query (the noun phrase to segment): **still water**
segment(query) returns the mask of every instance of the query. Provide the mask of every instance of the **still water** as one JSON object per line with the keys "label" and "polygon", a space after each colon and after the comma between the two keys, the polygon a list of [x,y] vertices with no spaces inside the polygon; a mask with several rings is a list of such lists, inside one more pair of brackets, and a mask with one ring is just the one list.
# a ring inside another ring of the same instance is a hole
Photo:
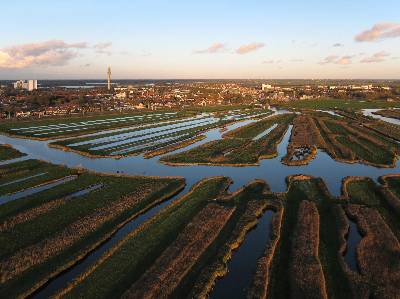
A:
{"label": "still water", "polygon": [[[119,159],[111,158],[90,158],[71,152],[66,152],[48,147],[49,141],[41,141],[16,138],[0,135],[0,143],[9,144],[28,155],[24,159],[30,158],[43,160],[56,164],[63,164],[69,167],[82,167],[94,171],[108,173],[123,173],[131,175],[164,176],[175,176],[184,177],[189,186],[205,177],[222,175],[231,177],[234,182],[229,190],[233,191],[255,179],[261,179],[266,181],[274,192],[282,192],[286,190],[285,178],[289,175],[298,174],[305,174],[323,178],[331,193],[336,196],[340,195],[341,180],[347,176],[367,176],[376,180],[378,177],[386,174],[399,172],[399,165],[393,168],[379,168],[362,164],[349,164],[333,160],[328,154],[319,150],[316,158],[307,165],[301,166],[289,166],[281,164],[281,160],[285,155],[291,132],[290,127],[278,147],[278,157],[271,159],[261,160],[259,166],[236,167],[232,166],[206,166],[202,165],[190,166],[168,166],[159,162],[159,157],[145,159],[141,156],[132,156]],[[207,138],[183,149],[179,149],[173,153],[181,152],[210,141],[220,139],[223,133],[218,129],[213,129],[206,133]],[[249,123],[253,120],[248,120],[228,126],[228,131]]]}
{"label": "still water", "polygon": [[[177,176],[185,178],[187,184],[183,193],[188,191],[193,184],[205,177],[222,175],[231,177],[233,181],[229,191],[234,191],[255,179],[261,179],[266,181],[274,192],[286,191],[285,179],[288,175],[297,174],[305,174],[323,178],[332,194],[336,196],[340,196],[341,180],[347,176],[368,176],[376,180],[381,175],[400,172],[398,164],[393,168],[381,168],[360,164],[348,164],[331,159],[325,152],[319,150],[315,159],[305,166],[287,166],[282,164],[281,160],[285,155],[291,132],[291,126],[278,146],[278,157],[271,159],[261,160],[258,166],[237,167],[229,166],[170,166],[162,164],[158,161],[159,157],[145,159],[141,156],[135,156],[118,159],[112,158],[93,158],[85,157],[75,153],[61,151],[47,146],[50,141],[40,141],[16,138],[0,135],[0,143],[6,143],[27,154],[23,159],[38,159],[57,164],[63,164],[69,167],[82,167],[93,171],[107,173],[121,173],[133,175],[164,176]],[[61,288],[65,287],[103,254],[107,250],[127,234],[176,198],[182,195],[182,193],[152,209],[128,223],[120,229],[108,240],[92,252],[80,262],[52,280],[35,294],[35,298],[45,298]],[[269,228],[272,212],[266,212],[255,230],[249,233],[243,244],[235,254],[229,266],[230,274],[218,282],[214,293],[230,291],[222,286],[227,282],[236,281],[238,273],[243,270],[234,270],[245,265],[246,271],[254,272],[255,263],[269,239]],[[224,133],[219,129],[213,129],[204,134],[207,138],[183,149],[176,150],[174,153],[185,151],[210,141],[221,139]],[[240,284],[234,283],[236,292],[241,293],[249,286],[249,281],[240,279]],[[228,131],[255,121],[249,119],[227,126]],[[349,254],[354,253],[354,249],[349,248]],[[252,259],[243,264],[246,257]],[[255,245],[258,251],[254,252]]]}

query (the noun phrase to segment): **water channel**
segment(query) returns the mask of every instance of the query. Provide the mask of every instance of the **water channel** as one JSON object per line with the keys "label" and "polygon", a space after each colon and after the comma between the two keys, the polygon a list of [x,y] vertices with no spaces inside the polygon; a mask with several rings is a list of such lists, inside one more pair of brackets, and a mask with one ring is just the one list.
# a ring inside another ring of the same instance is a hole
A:
{"label": "water channel", "polygon": [[[237,167],[231,166],[168,166],[159,162],[159,157],[144,160],[143,155],[120,158],[90,158],[71,152],[66,152],[53,148],[48,147],[48,143],[53,141],[41,141],[18,138],[0,135],[0,143],[9,144],[20,151],[27,154],[23,159],[38,159],[57,164],[61,164],[71,167],[79,167],[98,172],[109,173],[123,173],[133,175],[164,176],[177,176],[186,178],[186,185],[185,190],[171,199],[151,209],[128,223],[120,229],[109,239],[80,262],[52,280],[35,294],[34,297],[45,298],[64,287],[86,269],[99,257],[127,234],[176,198],[189,190],[193,184],[206,177],[223,175],[231,177],[233,181],[229,191],[234,191],[255,179],[261,179],[266,181],[274,192],[281,192],[286,191],[286,177],[295,174],[304,174],[322,178],[333,196],[340,196],[341,180],[347,176],[368,176],[375,180],[382,175],[399,172],[399,163],[393,168],[379,168],[362,164],[349,164],[333,160],[328,154],[319,150],[315,159],[305,166],[288,166],[281,163],[281,159],[286,155],[286,150],[292,129],[291,125],[278,146],[278,154],[276,158],[261,160],[258,166]],[[268,235],[269,216],[268,211],[262,218],[257,228],[247,235],[244,245],[234,254],[246,256],[246,243],[252,243],[252,238],[260,239],[261,234],[264,234],[262,240]],[[220,280],[214,292],[218,292],[219,284],[224,284],[224,281],[234,281],[233,285],[237,292],[243,292],[249,285],[248,280],[236,285],[236,273],[234,261],[243,259],[233,259],[229,266],[231,274]],[[205,139],[173,152],[176,153],[184,151],[213,140],[221,139],[225,132],[218,128],[205,133]],[[233,130],[241,126],[254,122],[254,120],[249,119],[227,126],[227,131]],[[254,253],[253,247],[252,260],[248,266],[248,271],[253,271],[252,267],[259,255]],[[260,254],[265,247],[266,242],[257,241],[260,246]],[[277,111],[274,114],[287,112],[285,111]]]}

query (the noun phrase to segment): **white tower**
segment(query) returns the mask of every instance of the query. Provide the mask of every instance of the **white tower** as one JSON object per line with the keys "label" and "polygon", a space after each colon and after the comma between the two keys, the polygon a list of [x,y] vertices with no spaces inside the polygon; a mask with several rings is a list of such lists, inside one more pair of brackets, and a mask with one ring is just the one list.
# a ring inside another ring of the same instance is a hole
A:
{"label": "white tower", "polygon": [[109,65],[107,74],[108,76],[108,89],[110,92],[111,88],[111,69]]}

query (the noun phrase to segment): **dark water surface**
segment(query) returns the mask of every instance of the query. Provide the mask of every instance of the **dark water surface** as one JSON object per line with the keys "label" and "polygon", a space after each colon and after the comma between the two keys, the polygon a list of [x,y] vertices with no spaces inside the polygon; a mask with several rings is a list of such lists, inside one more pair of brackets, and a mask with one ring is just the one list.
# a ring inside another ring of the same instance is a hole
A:
{"label": "dark water surface", "polygon": [[349,267],[352,271],[357,272],[359,271],[357,261],[357,248],[359,243],[363,237],[361,235],[358,230],[357,224],[353,221],[349,219],[349,230],[347,240],[347,246],[346,253],[344,257],[345,261]]}
{"label": "dark water surface", "polygon": [[273,211],[267,210],[259,220],[259,222],[255,229],[254,229],[248,233],[238,250],[233,253],[231,261],[228,264],[228,273],[224,277],[217,281],[213,290],[210,294],[209,298],[213,299],[222,298],[246,298],[247,291],[251,285],[252,279],[256,269],[257,261],[262,255],[271,238],[271,223],[274,213]]}

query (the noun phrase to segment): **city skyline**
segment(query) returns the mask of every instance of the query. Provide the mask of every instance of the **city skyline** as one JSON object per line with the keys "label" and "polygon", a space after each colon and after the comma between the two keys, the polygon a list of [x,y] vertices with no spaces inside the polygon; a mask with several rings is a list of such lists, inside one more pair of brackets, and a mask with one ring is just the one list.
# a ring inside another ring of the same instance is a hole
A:
{"label": "city skyline", "polygon": [[336,79],[400,79],[400,21],[398,17],[400,3],[393,1],[355,1],[348,3],[342,0],[331,3],[288,1],[277,3],[261,1],[249,1],[242,3],[229,1],[189,3],[182,1],[118,1],[111,3],[96,1],[53,3],[46,0],[33,4],[28,1],[21,1],[17,4],[7,3],[2,4],[3,17],[0,23],[4,29],[0,40],[0,80],[11,79],[90,79],[106,78],[107,67],[111,64],[114,79],[190,79],[194,78],[205,79],[227,78],[254,79],[290,78],[297,79],[325,78]]}

